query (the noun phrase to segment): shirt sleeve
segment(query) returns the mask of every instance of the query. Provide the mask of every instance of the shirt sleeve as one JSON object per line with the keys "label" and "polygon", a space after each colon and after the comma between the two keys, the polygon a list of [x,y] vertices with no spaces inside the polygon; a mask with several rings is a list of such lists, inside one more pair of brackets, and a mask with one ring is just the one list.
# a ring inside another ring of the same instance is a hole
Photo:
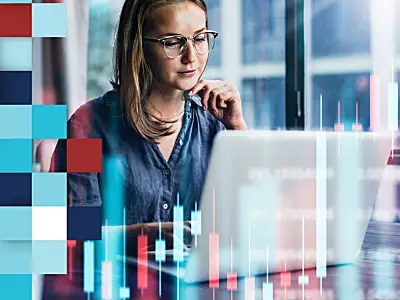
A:
{"label": "shirt sleeve", "polygon": [[[102,202],[101,198],[99,182],[99,173],[67,173],[67,193],[68,204],[86,206],[100,206]],[[51,171],[56,172],[67,172],[67,139],[60,139],[57,144],[53,153]],[[90,138],[92,134],[89,131],[89,130],[73,117],[68,122],[68,138]]]}
{"label": "shirt sleeve", "polygon": [[218,133],[218,132],[223,130],[227,130],[225,126],[222,122],[218,121],[217,122],[217,131],[216,129],[217,133]]}

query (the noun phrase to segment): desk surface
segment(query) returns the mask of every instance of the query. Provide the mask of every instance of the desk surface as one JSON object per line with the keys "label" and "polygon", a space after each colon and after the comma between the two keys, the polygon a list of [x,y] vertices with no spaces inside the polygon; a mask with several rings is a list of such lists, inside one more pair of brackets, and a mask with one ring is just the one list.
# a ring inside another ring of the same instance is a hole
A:
{"label": "desk surface", "polygon": [[[363,250],[357,264],[328,268],[327,277],[322,280],[322,296],[320,289],[320,279],[316,278],[316,270],[306,270],[304,274],[309,276],[309,284],[304,287],[304,299],[400,299],[400,223],[386,223],[370,222],[363,245]],[[162,279],[162,286],[161,297],[159,297],[158,284],[158,271],[149,271],[148,283],[149,289],[142,291],[137,289],[137,283],[136,270],[127,269],[127,284],[131,289],[131,299],[187,299],[193,300],[202,299],[245,299],[245,279],[238,280],[238,290],[232,293],[226,290],[226,282],[221,282],[219,289],[213,290],[209,288],[207,283],[191,286],[180,284],[179,291],[179,298],[177,294],[178,290],[176,281],[170,278]],[[44,294],[43,299],[64,299],[89,299],[83,291],[82,279],[76,276],[71,279],[68,275],[46,275],[44,281]],[[269,282],[273,282],[274,288],[274,299],[302,299],[302,286],[298,284],[298,277],[302,272],[290,272],[290,279],[286,278],[291,285],[285,288],[281,284],[281,274],[269,275]],[[262,299],[262,284],[267,281],[265,276],[255,278],[255,299]]]}

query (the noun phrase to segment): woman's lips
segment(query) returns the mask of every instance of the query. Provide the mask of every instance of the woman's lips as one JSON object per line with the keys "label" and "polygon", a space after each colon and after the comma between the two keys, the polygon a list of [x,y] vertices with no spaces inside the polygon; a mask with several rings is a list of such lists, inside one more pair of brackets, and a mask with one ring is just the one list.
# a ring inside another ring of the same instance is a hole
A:
{"label": "woman's lips", "polygon": [[186,72],[178,72],[179,75],[186,78],[192,77],[196,74],[197,70],[192,70],[194,71]]}

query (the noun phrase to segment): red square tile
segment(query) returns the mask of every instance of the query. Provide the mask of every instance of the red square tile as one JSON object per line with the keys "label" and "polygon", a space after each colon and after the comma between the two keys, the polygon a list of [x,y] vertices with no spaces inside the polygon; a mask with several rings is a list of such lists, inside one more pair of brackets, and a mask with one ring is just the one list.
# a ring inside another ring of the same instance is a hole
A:
{"label": "red square tile", "polygon": [[67,173],[98,173],[102,171],[102,139],[67,139]]}
{"label": "red square tile", "polygon": [[32,37],[32,4],[0,4],[0,37]]}

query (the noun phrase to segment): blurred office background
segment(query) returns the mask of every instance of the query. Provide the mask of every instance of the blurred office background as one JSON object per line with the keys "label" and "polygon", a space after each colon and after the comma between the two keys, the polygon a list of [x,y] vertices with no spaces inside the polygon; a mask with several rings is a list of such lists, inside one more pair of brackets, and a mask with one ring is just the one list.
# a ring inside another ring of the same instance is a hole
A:
{"label": "blurred office background", "polygon": [[[305,0],[304,22],[305,32],[305,59],[306,63],[305,82],[305,129],[319,128],[320,99],[322,94],[323,104],[322,110],[323,128],[332,130],[338,114],[338,100],[341,104],[342,119],[355,122],[357,101],[359,112],[358,119],[365,129],[369,127],[370,76],[379,55],[394,55],[394,81],[400,68],[400,34],[395,30],[400,24],[398,19],[394,20],[394,12],[400,12],[400,1],[388,0],[383,1],[369,0]],[[244,111],[249,127],[260,129],[276,129],[285,127],[285,0],[207,0],[209,10],[210,28],[220,32],[215,50],[211,55],[208,68],[204,75],[205,78],[216,79],[221,78],[231,80],[239,86],[244,104]],[[112,41],[116,22],[123,0],[90,0],[89,12],[88,59],[87,98],[97,97],[110,87],[108,82],[112,75]],[[382,3],[383,8],[372,11],[373,2]],[[385,12],[392,12],[392,17],[388,16]],[[376,50],[381,45],[386,49]],[[374,27],[384,31],[373,30]],[[382,37],[387,38],[382,43]]]}
{"label": "blurred office background", "polygon": [[[320,98],[323,99],[322,116],[324,129],[332,130],[338,116],[338,104],[340,100],[342,120],[356,121],[356,102],[359,107],[359,120],[366,130],[369,126],[370,76],[374,74],[381,78],[381,99],[383,106],[387,101],[387,82],[396,80],[400,69],[400,33],[397,29],[400,25],[399,19],[394,17],[400,12],[400,2],[395,0],[287,0],[287,2],[304,2],[304,22],[305,48],[304,97],[305,129],[319,129]],[[241,92],[246,120],[250,128],[265,129],[285,129],[286,104],[293,100],[286,96],[285,19],[285,0],[207,0],[209,10],[210,28],[220,32],[215,48],[210,57],[208,67],[203,77],[211,79],[226,79],[234,82]],[[64,39],[34,39],[34,72],[33,76],[34,96],[35,103],[48,102],[69,103],[69,116],[83,103],[101,95],[111,87],[109,81],[112,76],[112,55],[113,39],[118,16],[124,0],[66,0],[68,17],[68,37]]]}

